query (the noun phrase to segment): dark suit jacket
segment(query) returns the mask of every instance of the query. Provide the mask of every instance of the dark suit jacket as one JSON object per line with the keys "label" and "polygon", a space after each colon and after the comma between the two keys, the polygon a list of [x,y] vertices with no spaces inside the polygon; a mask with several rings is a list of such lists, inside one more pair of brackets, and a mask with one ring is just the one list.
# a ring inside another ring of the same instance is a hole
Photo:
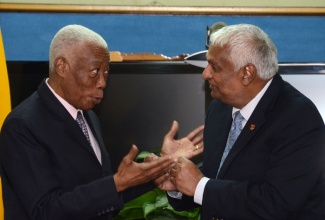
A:
{"label": "dark suit jacket", "polygon": [[89,143],[76,122],[51,92],[44,81],[37,91],[13,110],[5,121],[1,131],[0,142],[1,175],[3,183],[3,194],[5,214],[5,220],[22,220],[33,219],[43,220],[106,219],[112,219],[113,213],[123,207],[123,200],[129,200],[137,196],[131,193],[124,195],[117,193],[110,164],[110,160],[103,142],[98,119],[92,111],[84,111],[85,117],[100,146],[102,158],[102,166],[98,161]]}
{"label": "dark suit jacket", "polygon": [[[249,220],[262,219],[276,220],[287,219],[299,219],[325,220],[325,131],[324,123],[319,113],[313,103],[289,84],[283,81],[280,75],[276,75],[269,87],[249,119],[225,161],[221,169],[217,180],[215,179],[219,165],[226,143],[232,120],[232,107],[215,100],[211,104],[208,110],[205,125],[204,137],[203,174],[211,179],[207,184],[204,191],[201,213],[203,219],[220,219],[231,220],[245,219]],[[194,208],[193,198],[185,196],[182,200],[169,199],[171,203],[176,209]]]}

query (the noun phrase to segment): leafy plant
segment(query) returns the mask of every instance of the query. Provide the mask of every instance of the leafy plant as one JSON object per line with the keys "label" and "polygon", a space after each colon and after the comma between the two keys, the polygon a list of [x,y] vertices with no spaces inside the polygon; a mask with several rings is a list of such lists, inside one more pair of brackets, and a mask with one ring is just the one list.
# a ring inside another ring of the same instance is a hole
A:
{"label": "leafy plant", "polygon": [[170,205],[167,198],[166,193],[158,188],[150,191],[125,204],[124,207],[114,219],[117,220],[167,220],[176,219],[174,220],[187,219],[198,220],[200,215],[199,216],[200,209],[198,208],[194,209],[190,211],[175,211]]}
{"label": "leafy plant", "polygon": [[[167,197],[166,192],[158,188],[154,189],[142,195],[127,203],[126,203],[124,207],[114,219],[115,220],[172,220],[170,219],[179,220],[185,220],[183,219],[192,220],[200,220],[200,208],[196,208],[190,211],[175,211],[169,203]],[[151,153],[144,151],[137,156],[136,160],[141,161]]]}

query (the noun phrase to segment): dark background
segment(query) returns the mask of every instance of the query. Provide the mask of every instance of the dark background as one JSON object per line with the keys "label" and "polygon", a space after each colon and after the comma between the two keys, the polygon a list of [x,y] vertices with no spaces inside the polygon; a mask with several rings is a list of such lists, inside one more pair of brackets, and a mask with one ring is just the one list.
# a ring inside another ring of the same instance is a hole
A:
{"label": "dark background", "polygon": [[[204,123],[205,105],[207,102],[205,99],[205,84],[201,77],[202,69],[188,65],[183,62],[162,62],[117,63],[110,63],[110,73],[103,101],[94,109],[98,116],[101,122],[104,139],[111,157],[113,169],[116,170],[119,163],[124,155],[127,154],[132,144],[136,144],[140,151],[153,151],[161,148],[162,141],[164,136],[169,129],[173,120],[177,120],[180,125],[178,136],[182,137],[198,126]],[[12,108],[13,108],[35,91],[42,80],[48,76],[48,62],[7,62],[8,72],[11,94]]]}
{"label": "dark background", "polygon": [[[160,149],[163,138],[174,120],[178,121],[180,125],[178,136],[182,137],[198,126],[204,123],[206,109],[211,99],[209,90],[201,76],[203,69],[185,63],[181,61],[167,61],[163,62],[110,63],[110,74],[103,101],[94,110],[98,115],[101,122],[104,139],[112,160],[112,166],[115,171],[122,158],[129,150],[132,144],[136,144],[140,151],[151,151]],[[8,61],[7,66],[11,93],[12,109],[36,90],[41,81],[48,76],[48,62],[32,62]],[[304,90],[321,89],[315,94],[321,97],[325,94],[324,84],[319,84],[319,79],[325,80],[325,64],[292,64],[280,64],[280,75],[292,77],[306,76],[310,79],[317,77],[314,81],[315,86],[304,81],[300,82]],[[325,99],[323,103],[316,103],[320,106],[325,104]],[[198,156],[197,162],[201,161]]]}

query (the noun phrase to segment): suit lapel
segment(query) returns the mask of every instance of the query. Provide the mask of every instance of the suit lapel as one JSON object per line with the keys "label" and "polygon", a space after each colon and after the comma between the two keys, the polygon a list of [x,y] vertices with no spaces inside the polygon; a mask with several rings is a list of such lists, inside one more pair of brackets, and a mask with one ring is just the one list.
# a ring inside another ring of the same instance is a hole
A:
{"label": "suit lapel", "polygon": [[207,114],[207,119],[205,126],[207,128],[204,133],[204,141],[205,147],[208,151],[204,151],[204,158],[203,171],[206,176],[210,178],[215,178],[216,176],[221,159],[226,143],[228,135],[232,120],[231,113],[231,107],[227,105],[223,104],[216,100],[214,100]]}
{"label": "suit lapel", "polygon": [[[65,120],[65,129],[68,134],[77,142],[82,146],[90,153],[95,157],[97,157],[96,156],[92,147],[75,120],[69,115],[71,117],[67,117]],[[89,125],[88,119],[87,122]]]}
{"label": "suit lapel", "polygon": [[101,154],[102,164],[103,172],[105,173],[110,172],[111,168],[109,157],[107,153],[106,147],[101,134],[100,127],[99,123],[96,123],[97,120],[94,119],[95,116],[91,116],[95,113],[88,111],[84,111],[84,115],[91,130],[93,134],[97,141],[100,148]]}
{"label": "suit lapel", "polygon": [[95,158],[96,156],[90,144],[75,120],[73,119],[69,113],[54,95],[50,90],[46,84],[45,79],[40,85],[38,89],[39,94],[42,98],[44,102],[47,106],[52,115],[59,121],[61,121],[61,122],[64,127],[66,133],[94,156]]}
{"label": "suit lapel", "polygon": [[249,142],[263,125],[265,121],[265,119],[264,114],[260,114],[256,113],[258,114],[253,114],[247,122],[245,126],[240,134],[237,139],[228,155],[223,164],[221,168],[220,172],[218,176],[220,178],[223,176],[227,169],[235,159],[246,146]]}
{"label": "suit lapel", "polygon": [[[273,80],[263,96],[257,105],[242,131],[238,137],[222,166],[218,177],[221,178],[225,175],[227,169],[240,153],[249,143],[265,122],[267,117],[267,113],[273,108],[273,105],[278,94],[283,81],[282,80],[281,76],[278,74],[274,76]],[[218,161],[220,162],[220,157]]]}

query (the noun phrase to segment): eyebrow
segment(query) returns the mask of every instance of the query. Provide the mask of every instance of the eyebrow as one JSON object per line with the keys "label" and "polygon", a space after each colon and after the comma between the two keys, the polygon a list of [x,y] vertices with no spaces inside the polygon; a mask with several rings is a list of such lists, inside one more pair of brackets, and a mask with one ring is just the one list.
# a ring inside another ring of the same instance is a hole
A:
{"label": "eyebrow", "polygon": [[100,64],[104,62],[100,60],[94,60],[96,61],[92,61],[89,63],[94,64]]}

